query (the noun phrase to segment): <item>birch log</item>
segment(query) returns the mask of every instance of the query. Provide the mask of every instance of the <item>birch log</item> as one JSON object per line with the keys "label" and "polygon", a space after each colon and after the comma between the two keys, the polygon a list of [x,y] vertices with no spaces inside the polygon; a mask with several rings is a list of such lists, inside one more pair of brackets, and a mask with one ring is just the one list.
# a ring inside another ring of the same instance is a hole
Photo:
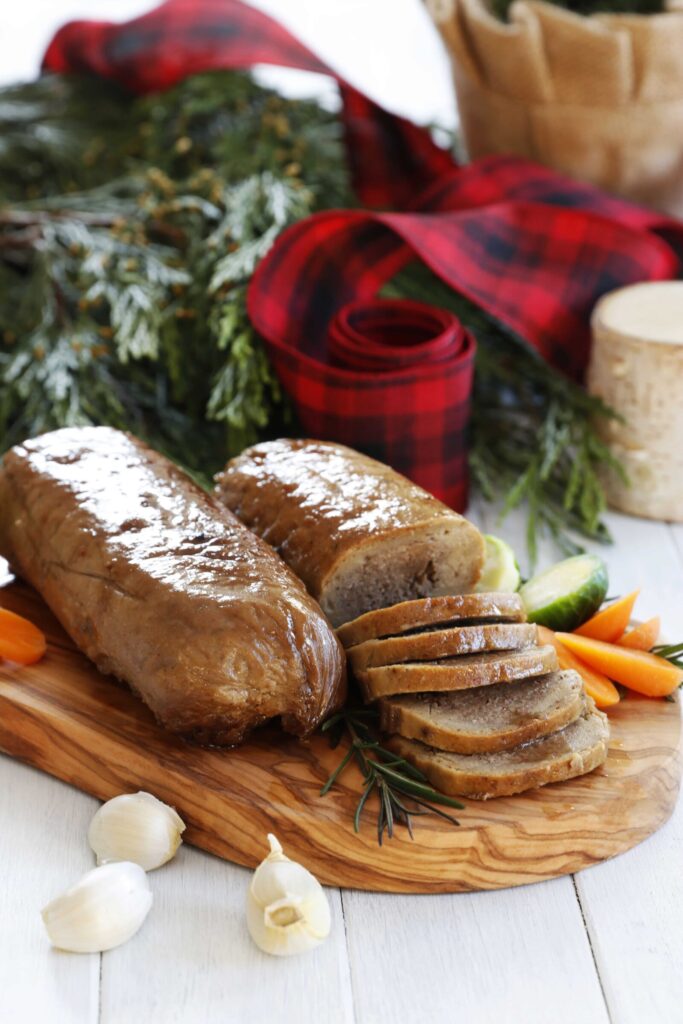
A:
{"label": "birch log", "polygon": [[683,403],[680,396],[683,383],[683,282],[669,281],[637,284],[612,292],[601,299],[593,313],[593,344],[588,373],[588,390],[603,400],[624,418],[624,422],[613,420],[602,426],[603,437],[613,453],[623,464],[629,477],[630,487],[611,469],[604,479],[609,504],[619,510],[655,519],[683,521]]}

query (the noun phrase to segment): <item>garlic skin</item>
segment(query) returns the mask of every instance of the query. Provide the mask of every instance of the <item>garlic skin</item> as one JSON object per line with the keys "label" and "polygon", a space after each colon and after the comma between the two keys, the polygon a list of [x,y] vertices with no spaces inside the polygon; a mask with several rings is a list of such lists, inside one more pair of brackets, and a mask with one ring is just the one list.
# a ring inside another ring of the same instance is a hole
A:
{"label": "garlic skin", "polygon": [[321,885],[307,869],[285,856],[275,835],[269,834],[270,853],[254,872],[247,896],[247,924],[250,935],[260,949],[271,955],[288,956],[306,952],[321,943],[330,934],[331,916],[329,904]]}
{"label": "garlic skin", "polygon": [[137,793],[120,795],[106,802],[98,809],[91,822],[88,833],[88,841],[96,855],[98,866],[113,861],[131,861],[147,871],[154,870],[172,859],[182,842],[181,836],[186,826],[175,810],[152,795],[142,791]]}
{"label": "garlic skin", "polygon": [[140,929],[152,905],[152,896],[146,874],[139,865],[129,862],[117,862],[95,868],[88,872],[74,885],[44,907],[41,913],[50,941],[57,948],[71,952],[86,953],[100,952],[111,949],[127,941]]}

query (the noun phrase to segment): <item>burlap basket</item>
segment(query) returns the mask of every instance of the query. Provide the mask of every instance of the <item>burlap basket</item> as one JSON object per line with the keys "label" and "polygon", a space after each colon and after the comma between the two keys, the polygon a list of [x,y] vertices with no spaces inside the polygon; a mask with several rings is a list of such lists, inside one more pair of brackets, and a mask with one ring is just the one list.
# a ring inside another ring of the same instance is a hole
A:
{"label": "burlap basket", "polygon": [[426,0],[450,53],[463,132],[470,159],[504,152],[529,157],[618,194],[683,217],[683,0],[669,5],[669,12],[657,15],[593,15],[585,18],[539,0],[515,0],[507,25],[492,15],[482,0]]}

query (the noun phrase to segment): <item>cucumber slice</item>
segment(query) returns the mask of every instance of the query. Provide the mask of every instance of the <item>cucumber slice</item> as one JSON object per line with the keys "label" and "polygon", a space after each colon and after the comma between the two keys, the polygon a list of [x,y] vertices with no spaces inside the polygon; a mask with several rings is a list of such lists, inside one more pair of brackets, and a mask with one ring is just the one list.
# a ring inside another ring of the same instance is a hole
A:
{"label": "cucumber slice", "polygon": [[518,589],[521,578],[519,568],[512,548],[504,540],[492,535],[484,535],[485,547],[485,562],[482,575],[475,588],[475,592],[514,592]]}
{"label": "cucumber slice", "polygon": [[529,620],[559,631],[571,632],[593,615],[604,601],[608,586],[607,566],[597,556],[585,554],[572,557],[560,562],[529,580],[521,587],[519,592],[525,606]]}

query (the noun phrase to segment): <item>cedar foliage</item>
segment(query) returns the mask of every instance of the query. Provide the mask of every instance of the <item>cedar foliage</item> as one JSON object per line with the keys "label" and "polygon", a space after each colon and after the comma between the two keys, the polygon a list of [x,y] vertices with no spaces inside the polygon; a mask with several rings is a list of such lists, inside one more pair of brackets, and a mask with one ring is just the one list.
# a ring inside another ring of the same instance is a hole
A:
{"label": "cedar foliage", "polygon": [[102,423],[133,430],[204,480],[283,412],[278,385],[245,314],[245,292],[249,277],[282,228],[323,206],[348,205],[350,196],[339,120],[313,102],[289,102],[240,73],[215,72],[194,76],[167,93],[134,100],[106,82],[56,76],[0,92],[0,205],[0,283],[0,451],[25,437],[60,426]]}
{"label": "cedar foliage", "polygon": [[[338,117],[312,102],[286,100],[238,71],[196,74],[165,94],[134,99],[104,81],[55,76],[0,91],[0,453],[24,438],[59,426],[103,423],[135,432],[206,483],[227,458],[255,439],[298,430],[245,310],[245,290],[254,268],[286,225],[319,209],[353,205]],[[592,419],[608,412],[543,362],[533,352],[418,264],[400,273],[388,291],[452,308],[479,338],[471,458],[474,482],[488,500],[504,498],[507,509],[527,500],[532,558],[538,529],[548,529],[565,547],[574,550],[571,531],[606,540],[598,470],[610,461],[593,428]]]}

